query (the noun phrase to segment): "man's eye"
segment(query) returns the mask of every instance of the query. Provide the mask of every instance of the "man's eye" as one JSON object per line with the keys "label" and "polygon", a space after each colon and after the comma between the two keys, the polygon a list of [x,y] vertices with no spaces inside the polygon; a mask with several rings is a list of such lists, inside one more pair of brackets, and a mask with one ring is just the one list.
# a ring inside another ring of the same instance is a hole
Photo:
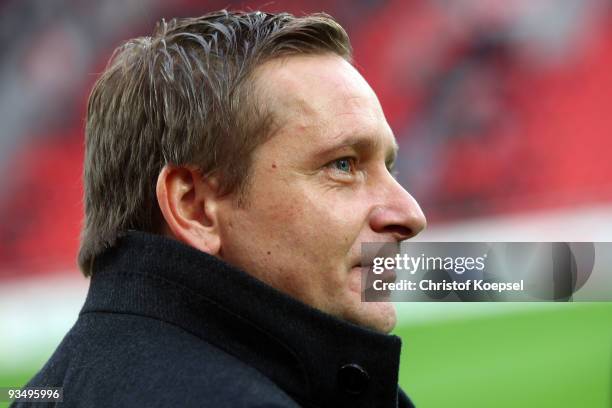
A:
{"label": "man's eye", "polygon": [[352,173],[354,170],[355,162],[354,164],[354,159],[350,158],[346,157],[348,158],[343,158],[336,160],[335,161],[331,163],[331,167],[336,170],[347,173]]}

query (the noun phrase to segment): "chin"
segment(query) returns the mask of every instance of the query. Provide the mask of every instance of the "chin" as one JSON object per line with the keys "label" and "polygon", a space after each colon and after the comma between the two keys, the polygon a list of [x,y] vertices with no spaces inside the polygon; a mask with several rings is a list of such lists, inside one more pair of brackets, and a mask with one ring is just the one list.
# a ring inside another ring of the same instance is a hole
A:
{"label": "chin", "polygon": [[388,334],[394,329],[397,321],[396,310],[394,304],[390,302],[360,302],[357,315],[354,319],[348,319],[361,326],[381,333]]}

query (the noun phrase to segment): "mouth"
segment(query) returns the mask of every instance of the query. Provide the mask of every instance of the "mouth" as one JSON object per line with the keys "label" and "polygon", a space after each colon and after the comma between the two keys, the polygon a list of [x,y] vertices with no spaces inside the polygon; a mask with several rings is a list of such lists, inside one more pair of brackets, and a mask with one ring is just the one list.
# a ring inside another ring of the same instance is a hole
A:
{"label": "mouth", "polygon": [[368,267],[368,268],[374,265],[370,264],[363,264],[360,262],[357,263],[352,266],[352,268],[357,268]]}
{"label": "mouth", "polygon": [[[352,266],[351,270],[359,272],[361,276],[362,288],[362,292],[372,292],[374,289],[374,285],[375,281],[381,281],[384,283],[395,283],[397,279],[397,275],[395,269],[385,269],[380,273],[374,273],[373,270],[374,265],[371,262],[370,264],[358,262]],[[377,293],[375,296],[387,295],[386,291],[381,291],[385,293]]]}

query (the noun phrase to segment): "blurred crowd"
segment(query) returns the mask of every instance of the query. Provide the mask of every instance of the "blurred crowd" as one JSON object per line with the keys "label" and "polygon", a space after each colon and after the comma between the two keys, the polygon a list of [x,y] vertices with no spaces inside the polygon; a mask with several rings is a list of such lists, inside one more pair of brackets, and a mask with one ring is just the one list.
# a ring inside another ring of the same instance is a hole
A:
{"label": "blurred crowd", "polygon": [[379,96],[400,145],[399,179],[421,204],[431,224],[487,215],[612,201],[612,164],[609,158],[612,147],[612,116],[608,111],[612,103],[612,4],[605,0],[412,0],[306,1],[261,3],[181,0],[169,2],[158,0],[0,0],[0,124],[0,169],[4,175],[0,195],[0,277],[74,269],[82,212],[81,180],[85,107],[89,90],[116,46],[131,37],[150,34],[157,19],[200,14],[223,7],[299,13],[324,11],[334,16],[348,31],[354,47],[355,62]]}

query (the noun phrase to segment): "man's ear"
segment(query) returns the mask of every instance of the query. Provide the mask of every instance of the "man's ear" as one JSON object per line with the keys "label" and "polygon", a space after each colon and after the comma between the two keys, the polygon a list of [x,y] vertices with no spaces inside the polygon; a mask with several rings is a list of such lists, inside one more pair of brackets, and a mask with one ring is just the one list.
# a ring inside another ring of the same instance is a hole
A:
{"label": "man's ear", "polygon": [[166,165],[159,174],[156,187],[156,192],[158,203],[170,233],[178,240],[212,255],[217,255],[221,247],[217,209],[218,199],[218,183],[216,177],[204,178],[197,169],[186,167],[177,167]]}

